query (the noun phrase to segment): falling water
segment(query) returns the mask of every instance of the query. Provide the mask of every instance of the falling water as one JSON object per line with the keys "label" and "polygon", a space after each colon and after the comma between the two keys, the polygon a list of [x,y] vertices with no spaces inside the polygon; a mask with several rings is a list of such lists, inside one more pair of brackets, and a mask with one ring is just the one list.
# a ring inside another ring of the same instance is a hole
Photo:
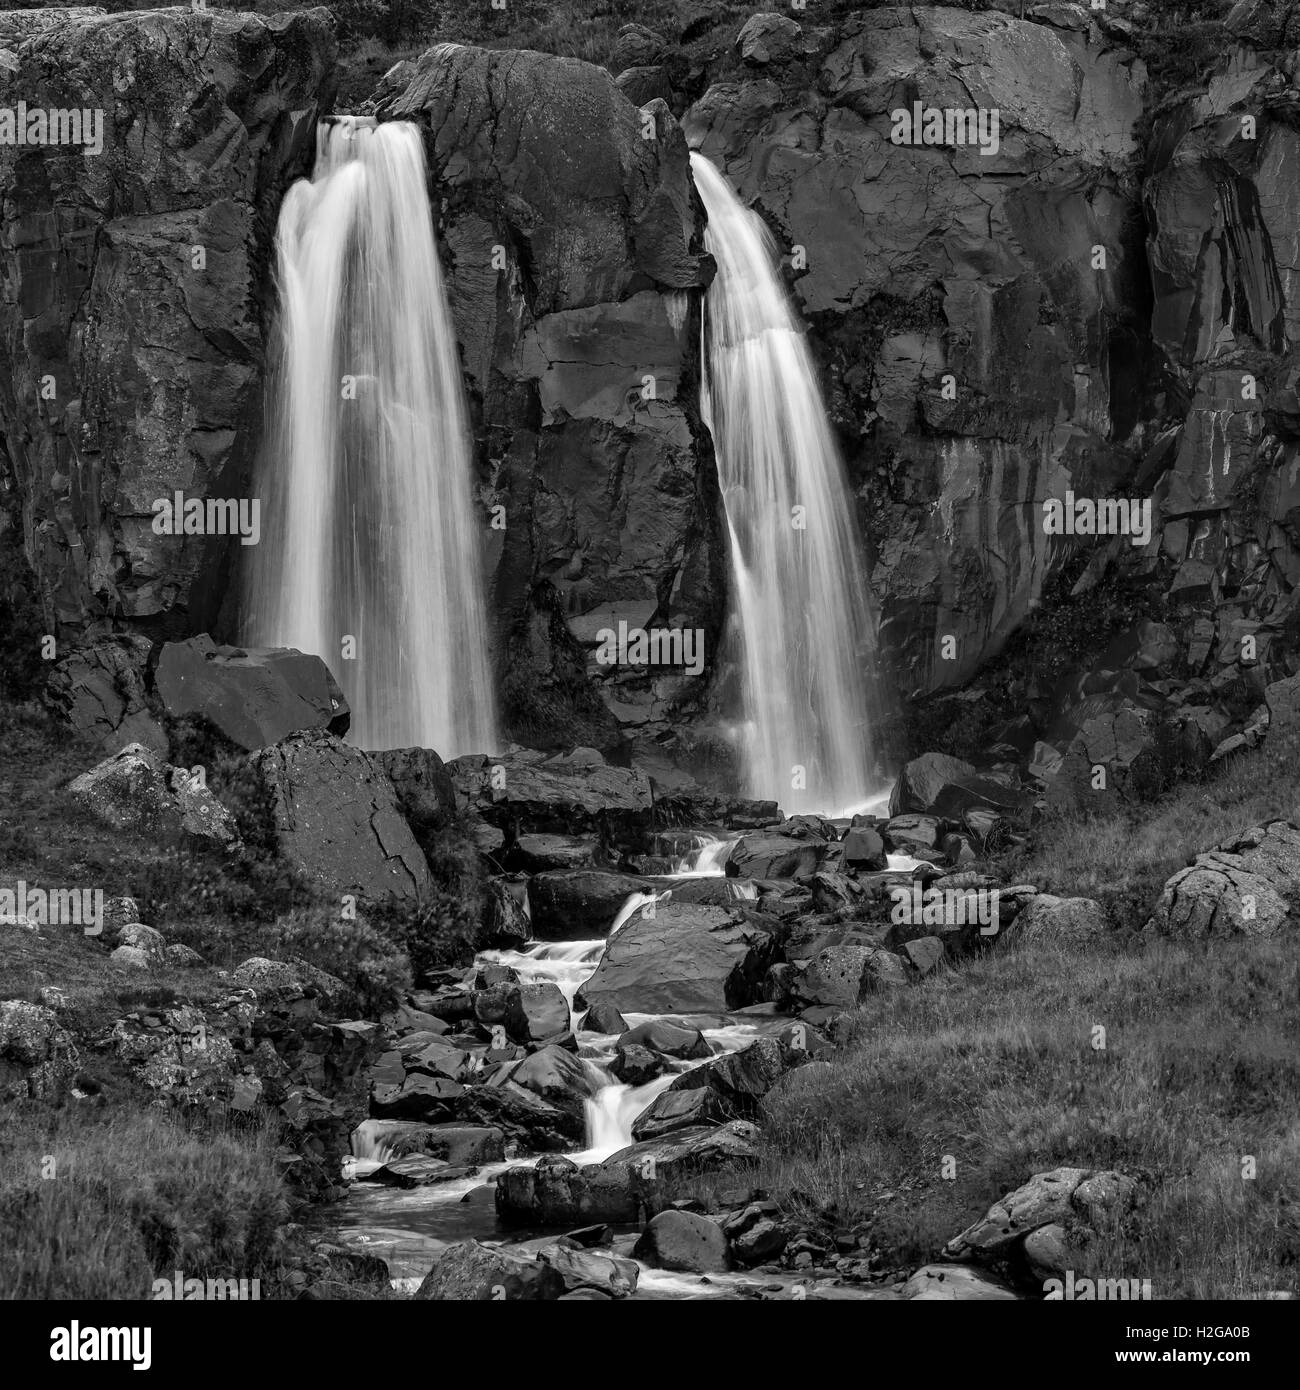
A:
{"label": "falling water", "polygon": [[708,216],[706,243],[719,268],[705,301],[706,377],[702,406],[714,440],[731,545],[734,613],[741,652],[747,794],[778,801],[787,813],[816,810],[834,815],[859,807],[884,780],[874,758],[874,626],[853,507],[805,341],[778,273],[775,242],[759,217],[743,206],[719,171],[703,155],[692,154],[694,177]]}
{"label": "falling water", "polygon": [[[471,455],[455,336],[434,240],[422,143],[414,125],[347,118],[319,126],[314,177],[294,184],[283,202],[277,236],[280,321],[273,426],[261,468],[266,532],[253,560],[249,641],[319,653],[336,673],[352,706],[352,737],[365,748],[431,746],[446,758],[495,746],[493,699],[482,596],[479,533],[471,498]],[[349,636],[356,645],[352,660],[343,647]]]}

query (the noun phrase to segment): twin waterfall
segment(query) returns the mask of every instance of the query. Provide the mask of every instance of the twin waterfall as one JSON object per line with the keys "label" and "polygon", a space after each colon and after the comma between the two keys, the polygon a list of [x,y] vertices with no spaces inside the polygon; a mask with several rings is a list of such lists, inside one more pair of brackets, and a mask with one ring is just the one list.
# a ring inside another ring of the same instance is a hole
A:
{"label": "twin waterfall", "polygon": [[777,801],[786,814],[814,812],[835,815],[860,808],[884,779],[875,770],[871,735],[875,724],[874,627],[854,509],[807,347],[777,269],[775,242],[760,218],[741,203],[723,176],[702,155],[692,154],[693,175],[708,216],[706,243],[719,268],[705,300],[705,385],[701,408],[713,436],[730,538],[734,613],[742,677],[747,794]]}
{"label": "twin waterfall", "polygon": [[[434,236],[421,138],[414,125],[347,117],[320,125],[314,175],[292,186],[282,206],[277,239],[280,312],[271,424],[260,466],[265,532],[252,560],[247,639],[258,644],[295,647],[322,656],[338,677],[353,710],[352,737],[365,749],[429,746],[447,757],[495,748],[497,740],[480,549],[482,527],[472,500],[472,457],[458,351]],[[746,794],[776,800],[785,811],[838,814],[861,805],[874,789],[873,625],[854,511],[805,342],[777,271],[773,239],[710,163],[697,153],[691,163],[708,216],[706,243],[719,268],[705,303],[706,380],[701,404],[715,442],[732,555],[733,622],[741,668]]]}
{"label": "twin waterfall", "polygon": [[471,498],[472,455],[456,339],[433,233],[422,141],[414,125],[346,118],[319,126],[314,175],[290,188],[282,207],[277,235],[280,325],[271,437],[262,465],[263,514],[270,520],[256,553],[251,588],[250,642],[293,647],[322,656],[338,677],[352,709],[352,738],[365,749],[428,746],[448,758],[496,747],[493,688],[481,577],[481,525]]}

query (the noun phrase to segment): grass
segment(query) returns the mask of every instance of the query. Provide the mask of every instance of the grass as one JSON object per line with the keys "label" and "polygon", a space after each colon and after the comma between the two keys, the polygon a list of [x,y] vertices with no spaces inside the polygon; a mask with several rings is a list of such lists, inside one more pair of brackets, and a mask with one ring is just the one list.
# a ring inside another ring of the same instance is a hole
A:
{"label": "grass", "polygon": [[134,1299],[150,1297],[152,1280],[180,1270],[187,1277],[264,1279],[263,1297],[274,1296],[281,1270],[289,1203],[275,1167],[276,1135],[267,1128],[222,1133],[190,1131],[168,1115],[131,1106],[46,1108],[26,1105],[7,1107],[0,1125],[0,1221],[7,1235],[0,1245],[0,1299]]}
{"label": "grass", "polygon": [[[1001,951],[917,988],[878,996],[857,1017],[857,1037],[829,1065],[769,1104],[765,1157],[756,1179],[795,1212],[833,1211],[836,1224],[865,1228],[886,1267],[906,1271],[937,1257],[945,1243],[1033,1173],[1057,1167],[1118,1168],[1150,1178],[1153,1194],[1133,1219],[1103,1234],[1083,1251],[1077,1275],[1150,1278],[1158,1298],[1222,1298],[1295,1285],[1300,1243],[1300,1056],[1292,1043],[1300,1024],[1300,957],[1291,941],[1245,941],[1213,950],[1161,941],[1082,956],[1047,948]],[[956,1159],[955,1178],[941,1177],[944,1155]],[[1095,1025],[1106,1028],[1104,1051],[1093,1046]],[[1244,1157],[1254,1156],[1257,1176],[1243,1178]]]}

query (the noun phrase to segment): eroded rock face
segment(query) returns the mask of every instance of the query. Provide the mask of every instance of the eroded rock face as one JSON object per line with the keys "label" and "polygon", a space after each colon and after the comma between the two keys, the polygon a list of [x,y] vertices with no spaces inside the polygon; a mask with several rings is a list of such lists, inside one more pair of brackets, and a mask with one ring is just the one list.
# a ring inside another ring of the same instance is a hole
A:
{"label": "eroded rock face", "polygon": [[684,136],[661,100],[639,111],[601,67],[533,52],[501,52],[444,44],[433,48],[377,95],[379,117],[415,121],[424,130],[449,266],[448,287],[467,373],[484,476],[512,523],[492,536],[493,602],[499,629],[516,640],[516,678],[506,692],[505,715],[542,736],[573,731],[603,745],[619,729],[661,724],[677,701],[702,696],[701,680],[664,667],[627,684],[628,669],[595,664],[597,631],[635,613],[664,625],[716,629],[719,556],[710,447],[696,408],[698,320],[688,292],[707,283],[709,273]]}
{"label": "eroded rock face", "polygon": [[[905,696],[962,682],[1023,618],[1067,549],[1044,535],[1040,502],[1046,496],[1089,490],[1089,462],[1131,429],[1132,407],[1117,355],[1118,306],[1132,298],[1143,246],[1128,223],[1136,204],[1126,171],[1145,80],[1141,64],[1092,28],[1064,29],[999,13],[919,6],[872,9],[804,44],[771,32],[760,42],[751,19],[747,58],[760,72],[713,86],[682,119],[688,134],[768,220],[784,253],[796,248],[793,292],[810,321],[853,481],[860,486],[877,562],[872,582],[882,604],[882,642]],[[892,112],[924,106],[998,109],[999,149],[894,144]],[[1104,272],[1090,266],[1095,243],[1112,249]],[[957,384],[955,400],[943,398],[945,373]],[[941,635],[957,639],[946,660]]]}
{"label": "eroded rock face", "polygon": [[1169,879],[1144,930],[1185,939],[1232,936],[1275,936],[1290,923],[1290,904],[1300,885],[1300,830],[1288,822],[1276,821],[1229,838],[1213,850],[1197,856],[1193,864]]}
{"label": "eroded rock face", "polygon": [[266,288],[275,211],[283,190],[312,157],[316,115],[332,101],[336,44],[330,17],[323,8],[270,16],[176,9],[108,15],[85,9],[5,15],[3,43],[17,66],[0,70],[9,105],[20,99],[104,112],[100,153],[0,145],[0,181],[8,191],[0,218],[5,284],[0,311],[0,455],[5,473],[23,492],[22,539],[54,632],[106,618],[143,621],[188,608],[195,627],[206,628],[220,601],[239,540],[154,533],[152,503],[179,490],[199,498],[243,495],[259,430],[263,335],[258,306]]}

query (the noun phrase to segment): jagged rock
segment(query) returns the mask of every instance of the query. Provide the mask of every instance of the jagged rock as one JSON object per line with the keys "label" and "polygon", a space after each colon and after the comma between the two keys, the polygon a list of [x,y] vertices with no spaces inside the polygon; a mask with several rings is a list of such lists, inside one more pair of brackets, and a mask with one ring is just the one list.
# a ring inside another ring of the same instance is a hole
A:
{"label": "jagged rock", "polygon": [[1024,943],[1052,943],[1064,945],[1087,945],[1104,939],[1110,932],[1105,909],[1094,900],[1085,898],[1062,898],[1041,892],[1032,897],[1015,917],[1009,935]]}
{"label": "jagged rock", "polygon": [[958,820],[972,810],[1018,812],[1026,808],[1029,799],[978,773],[972,765],[947,755],[930,752],[908,762],[900,774],[890,798],[890,818],[912,813],[930,814],[943,819]]}
{"label": "jagged rock", "polygon": [[184,641],[164,643],[155,675],[157,692],[168,712],[174,716],[196,715],[205,718],[234,743],[249,752],[264,748],[297,731],[321,728],[342,737],[349,731],[350,711],[341,689],[321,657],[286,648],[246,648],[218,645],[204,633]]}
{"label": "jagged rock", "polygon": [[166,837],[188,836],[226,850],[238,849],[241,840],[233,817],[206,787],[193,778],[187,770],[169,766],[142,744],[132,744],[69,783],[71,795],[100,821],[116,829],[130,829]]}
{"label": "jagged rock", "polygon": [[532,1092],[553,1106],[582,1120],[585,1114],[585,1102],[594,1096],[594,1083],[588,1068],[571,1053],[553,1044],[541,1049],[501,1074],[501,1079]]}
{"label": "jagged rock", "polygon": [[[102,149],[89,158],[0,145],[0,183],[9,193],[0,217],[0,244],[22,250],[6,257],[9,290],[0,309],[0,353],[7,363],[29,362],[0,403],[0,472],[19,464],[27,519],[21,539],[60,630],[106,619],[162,627],[169,612],[190,630],[211,625],[240,549],[238,538],[161,534],[153,529],[155,499],[225,497],[257,445],[264,364],[264,286],[279,199],[312,154],[317,114],[332,108],[337,48],[331,17],[322,7],[270,15],[179,7],[107,15],[88,8],[7,14],[5,44],[17,63],[8,84],[30,100],[103,112]],[[57,381],[57,401],[41,400],[42,381]],[[190,253],[199,244],[207,263],[196,273]]]}
{"label": "jagged rock", "polygon": [[567,1299],[586,1294],[618,1299],[630,1297],[636,1291],[640,1272],[636,1261],[588,1249],[575,1248],[571,1234],[557,1243],[553,1239],[527,1242],[519,1248],[533,1251],[538,1259],[555,1270],[563,1278]]}
{"label": "jagged rock", "polygon": [[297,734],[255,755],[256,766],[272,800],[272,815],[280,853],[314,884],[330,892],[352,892],[373,899],[418,900],[431,886],[428,864],[400,810],[392,782],[368,755],[327,733]]}
{"label": "jagged rock", "polygon": [[78,1051],[71,1035],[59,1021],[55,1009],[19,1000],[0,1000],[0,1096],[8,1100],[27,1099],[53,1101],[65,1094],[75,1078],[79,1062]]}
{"label": "jagged rock", "polygon": [[559,1299],[565,1292],[565,1280],[560,1272],[544,1260],[517,1255],[506,1248],[487,1248],[474,1240],[448,1246],[437,1258],[436,1262],[411,1297],[418,1300],[461,1301],[549,1301]]}
{"label": "jagged rock", "polygon": [[1137,1182],[1117,1172],[1097,1172],[1076,1168],[1062,1168],[1034,1175],[1026,1184],[996,1202],[985,1215],[948,1243],[943,1250],[945,1258],[1001,1259],[1030,1233],[1051,1225],[1063,1226],[1080,1219],[1095,1227],[1107,1218],[1121,1213],[1137,1198]]}
{"label": "jagged rock", "polygon": [[760,1218],[731,1238],[731,1253],[738,1263],[748,1266],[760,1264],[777,1259],[784,1250],[788,1242],[788,1234],[780,1225],[768,1218]]}
{"label": "jagged rock", "polygon": [[760,13],[751,16],[742,27],[736,39],[736,49],[745,62],[758,66],[785,61],[797,53],[802,31],[801,26],[786,16],[774,13]]}
{"label": "jagged rock", "polygon": [[530,834],[520,836],[509,849],[506,864],[507,868],[533,874],[554,870],[578,869],[592,867],[594,862],[594,846],[590,841],[576,837],[550,834]]}
{"label": "jagged rock", "polygon": [[774,834],[769,835],[756,834],[741,837],[732,850],[724,866],[728,875],[757,879],[772,879],[808,877],[816,871],[826,857],[829,847],[826,842],[812,839],[800,839]]}
{"label": "jagged rock", "polygon": [[875,829],[864,827],[851,827],[846,833],[841,844],[842,862],[847,869],[869,872],[884,871],[887,867],[887,857],[882,837]]}
{"label": "jagged rock", "polygon": [[615,1056],[609,1067],[611,1074],[621,1083],[635,1087],[644,1085],[663,1074],[668,1065],[664,1058],[647,1048],[637,1045],[627,1046],[619,1045],[616,1050]]}
{"label": "jagged rock", "polygon": [[593,870],[572,870],[538,874],[529,881],[528,898],[533,932],[542,940],[595,938],[606,935],[620,909],[632,893],[645,891],[645,881],[632,876]]}
{"label": "jagged rock", "polygon": [[1004,1301],[1017,1299],[1015,1293],[1004,1285],[985,1274],[962,1265],[931,1264],[923,1267],[910,1277],[901,1291],[902,1298],[909,1301]]}
{"label": "jagged rock", "polygon": [[1192,866],[1170,877],[1144,930],[1186,939],[1237,935],[1274,936],[1289,922],[1289,898],[1300,885],[1300,830],[1287,822],[1275,821],[1261,827],[1253,827],[1222,842],[1217,848],[1197,856]]}
{"label": "jagged rock", "polygon": [[650,1220],[634,1248],[635,1257],[655,1267],[671,1270],[699,1273],[724,1271],[730,1268],[727,1239],[717,1223],[705,1217],[687,1211],[669,1210],[661,1212]]}
{"label": "jagged rock", "polygon": [[757,987],[776,947],[770,931],[726,909],[668,903],[658,907],[653,919],[636,912],[611,941],[592,976],[582,985],[580,999],[589,1004],[601,998],[621,1009],[659,1013],[690,1012],[721,1012],[755,1002]]}
{"label": "jagged rock", "polygon": [[71,727],[97,741],[107,752],[116,752],[135,742],[166,758],[169,740],[147,704],[145,674],[152,643],[142,635],[125,634],[81,647],[60,659],[50,672],[44,696],[51,709]]}
{"label": "jagged rock", "polygon": [[934,849],[938,841],[940,826],[938,818],[918,814],[908,813],[892,817],[883,829],[887,843],[903,853],[915,854]]}
{"label": "jagged rock", "polygon": [[604,824],[629,831],[645,827],[654,800],[648,779],[637,770],[602,764],[572,764],[517,754],[492,760],[480,755],[462,756],[446,764],[462,806],[480,815],[490,824],[519,833],[552,833],[566,835],[582,831],[599,831]]}
{"label": "jagged rock", "polygon": [[379,751],[371,755],[388,777],[394,789],[401,810],[422,848],[432,849],[425,839],[445,826],[457,813],[455,789],[441,757],[432,749],[412,747]]}
{"label": "jagged rock", "polygon": [[806,1058],[806,1053],[793,1052],[776,1037],[761,1037],[744,1047],[683,1073],[674,1080],[665,1096],[703,1088],[713,1092],[719,1100],[718,1111],[728,1117],[751,1117],[761,1100],[784,1073]]}
{"label": "jagged rock", "polygon": [[427,1156],[414,1156],[391,1160],[364,1177],[363,1181],[404,1189],[436,1186],[444,1183],[457,1181],[472,1174],[474,1170],[470,1168],[453,1166],[441,1159]]}
{"label": "jagged rock", "polygon": [[[1126,707],[1116,712],[1102,714],[1086,721],[1075,736],[1047,789],[1048,807],[1070,810],[1093,810],[1138,798],[1146,787],[1156,787],[1159,778],[1152,719],[1147,711]],[[1094,787],[1094,768],[1105,768],[1105,787]]]}

